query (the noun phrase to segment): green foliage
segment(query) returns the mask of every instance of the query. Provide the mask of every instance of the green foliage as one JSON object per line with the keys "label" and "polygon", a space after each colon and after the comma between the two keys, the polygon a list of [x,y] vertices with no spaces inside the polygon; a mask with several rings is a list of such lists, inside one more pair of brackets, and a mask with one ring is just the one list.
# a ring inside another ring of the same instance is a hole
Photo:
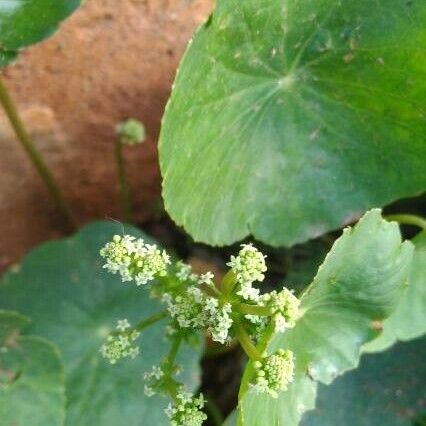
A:
{"label": "green foliage", "polygon": [[30,336],[20,336],[20,330],[28,325],[29,319],[14,312],[0,311],[0,421],[2,425],[25,426],[63,426],[65,415],[65,382],[63,366],[56,348],[46,340],[38,337]]}
{"label": "green foliage", "polygon": [[0,2],[0,68],[6,65],[15,58],[19,50],[38,42],[50,36],[57,29],[58,25],[80,5],[80,0],[6,0]]}
{"label": "green foliage", "polygon": [[426,386],[426,340],[423,339],[397,345],[390,350],[383,353],[363,356],[359,368],[339,378],[330,386],[319,386],[317,408],[306,416],[302,421],[302,426],[339,426],[343,425],[358,426],[369,426],[373,424],[379,424],[389,426],[412,426],[414,420],[424,413],[424,403],[422,399],[422,391]]}
{"label": "green foliage", "polygon": [[426,333],[426,231],[423,231],[413,239],[415,250],[409,278],[408,284],[395,311],[383,324],[383,332],[380,337],[369,343],[365,346],[364,350],[368,352],[376,352],[387,348],[393,344],[398,340],[405,341],[421,336]]}
{"label": "green foliage", "polygon": [[239,424],[246,426],[260,426],[265,424],[290,426],[297,425],[303,413],[308,410],[314,408],[317,381],[328,384],[340,374],[357,366],[362,345],[379,334],[377,323],[389,316],[397,304],[402,289],[407,280],[413,251],[410,242],[402,243],[398,225],[382,219],[378,210],[373,210],[365,215],[353,229],[346,229],[342,237],[338,239],[318,271],[312,284],[302,297],[301,308],[303,315],[298,321],[295,328],[288,330],[283,335],[276,335],[269,346],[267,351],[273,351],[279,348],[292,350],[295,356],[295,379],[286,392],[282,392],[277,399],[256,395],[247,384],[253,372],[252,363],[249,363],[244,375],[240,393],[239,414]]}
{"label": "green foliage", "polygon": [[289,245],[307,240],[351,221],[370,207],[383,205],[399,198],[417,193],[425,188],[424,160],[426,156],[424,94],[426,90],[425,56],[422,47],[425,43],[426,2],[387,0],[383,2],[335,0],[218,0],[215,11],[194,37],[181,64],[163,122],[160,141],[160,158],[165,206],[175,221],[182,226],[197,240],[218,245],[231,243],[250,234],[272,245]]}
{"label": "green foliage", "polygon": [[[34,321],[28,328],[28,332],[48,338],[57,345],[63,355],[67,380],[67,403],[66,424],[83,426],[90,425],[115,426],[119,424],[140,425],[142,420],[147,425],[167,425],[168,421],[163,411],[167,401],[156,397],[149,400],[144,396],[142,373],[158,362],[168,349],[163,323],[158,323],[141,335],[141,354],[134,360],[126,360],[112,367],[100,356],[99,349],[119,318],[127,317],[134,323],[159,311],[159,304],[150,298],[146,292],[137,287],[121,283],[117,277],[109,274],[103,269],[99,251],[112,235],[121,232],[121,226],[108,222],[99,222],[87,226],[71,238],[42,245],[27,256],[19,268],[15,268],[5,275],[0,284],[0,307],[16,310],[32,317]],[[198,386],[199,374],[199,351],[185,347],[180,352],[179,361],[184,367],[185,373],[179,378],[191,388]],[[139,237],[143,234],[134,228],[126,227],[127,231]]]}

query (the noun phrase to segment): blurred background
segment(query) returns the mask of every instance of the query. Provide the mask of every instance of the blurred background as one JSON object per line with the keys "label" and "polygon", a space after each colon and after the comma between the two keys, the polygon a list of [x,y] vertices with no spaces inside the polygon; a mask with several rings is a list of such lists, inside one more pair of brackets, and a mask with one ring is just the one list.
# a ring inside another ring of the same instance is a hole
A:
{"label": "blurred background", "polygon": [[[4,78],[30,133],[54,174],[74,214],[78,226],[97,218],[121,219],[114,153],[115,125],[127,117],[134,117],[146,124],[147,142],[124,153],[137,221],[142,224],[152,218],[158,208],[160,193],[160,179],[156,146],[162,114],[169,94],[179,60],[194,30],[208,15],[212,7],[212,0],[120,0],[118,9],[117,0],[88,0],[62,24],[60,30],[52,37],[23,51],[16,62],[4,70]],[[2,110],[0,116],[0,233],[2,237],[0,253],[0,271],[15,262],[30,248],[40,242],[60,235],[54,206],[45,187],[21,147],[14,139],[14,135]]]}

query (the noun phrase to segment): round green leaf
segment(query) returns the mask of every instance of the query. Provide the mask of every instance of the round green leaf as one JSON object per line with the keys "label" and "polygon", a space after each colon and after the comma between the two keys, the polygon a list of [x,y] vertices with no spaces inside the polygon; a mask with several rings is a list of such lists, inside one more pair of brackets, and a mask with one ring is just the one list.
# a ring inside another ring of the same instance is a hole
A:
{"label": "round green leaf", "polygon": [[[44,336],[57,344],[63,354],[67,379],[67,392],[68,406],[66,424],[70,426],[116,426],[123,423],[128,426],[153,425],[169,425],[163,410],[169,401],[159,397],[147,398],[144,394],[143,372],[158,364],[170,346],[165,336],[164,323],[160,323],[146,330],[140,337],[140,355],[134,360],[126,360],[110,366],[100,355],[99,349],[108,334],[115,326],[118,319],[127,318],[134,323],[163,309],[158,303],[150,299],[148,290],[127,283],[123,284],[118,277],[107,273],[102,267],[99,249],[115,234],[123,232],[139,237],[143,236],[141,232],[131,227],[122,228],[111,222],[99,222],[87,226],[71,238],[42,245],[25,258],[19,271],[15,269],[7,274],[0,283],[0,306],[18,310],[31,316],[34,320],[29,328],[30,332]],[[199,383],[199,362],[200,351],[185,346],[180,352],[180,361],[184,369],[181,379],[193,390]]]}
{"label": "round green leaf", "polygon": [[302,422],[302,426],[374,426],[378,425],[395,426],[412,426],[414,420],[424,413],[424,391],[426,387],[426,339],[397,345],[389,351],[378,354],[364,356],[358,369],[339,378],[331,386],[320,386],[318,391],[317,408],[306,416]]}
{"label": "round green leaf", "polygon": [[[314,407],[316,387],[315,380],[329,384],[340,374],[357,366],[363,344],[377,336],[380,328],[376,325],[390,315],[397,305],[401,291],[408,278],[414,248],[410,242],[402,243],[398,225],[381,219],[380,210],[372,210],[365,215],[354,228],[347,228],[336,242],[318,271],[311,285],[301,298],[302,315],[295,327],[275,336],[268,350],[271,352],[279,348],[291,349],[295,356],[295,379],[286,392],[282,392],[276,400],[268,396],[258,396],[249,390],[241,395],[240,406],[240,425],[249,426],[260,426],[264,424],[292,426],[298,424],[303,413]],[[250,378],[251,363],[249,363],[242,383]],[[262,417],[266,423],[261,423]]]}
{"label": "round green leaf", "polygon": [[23,48],[38,42],[51,35],[57,28],[60,22],[73,12],[80,4],[80,0],[2,0],[0,3],[0,67],[5,65],[16,56],[16,52]]}
{"label": "round green leaf", "polygon": [[426,231],[422,231],[413,241],[415,246],[415,250],[409,278],[407,286],[395,311],[383,324],[383,331],[378,338],[370,342],[364,347],[364,351],[369,352],[374,352],[383,350],[394,344],[397,340],[404,341],[416,338],[426,333]]}
{"label": "round green leaf", "polygon": [[250,234],[271,245],[290,245],[307,240],[351,221],[368,208],[383,205],[401,197],[418,193],[426,187],[424,160],[426,156],[424,95],[426,91],[425,46],[426,2],[387,0],[379,3],[368,0],[218,0],[215,11],[196,34],[183,59],[163,121],[160,142],[160,157],[165,205],[172,218],[197,240],[218,245],[229,244]]}
{"label": "round green leaf", "polygon": [[5,426],[60,426],[64,424],[65,416],[65,382],[63,366],[56,348],[46,340],[38,337],[29,336],[19,337],[19,331],[30,323],[28,318],[14,312],[0,311],[0,423]]}

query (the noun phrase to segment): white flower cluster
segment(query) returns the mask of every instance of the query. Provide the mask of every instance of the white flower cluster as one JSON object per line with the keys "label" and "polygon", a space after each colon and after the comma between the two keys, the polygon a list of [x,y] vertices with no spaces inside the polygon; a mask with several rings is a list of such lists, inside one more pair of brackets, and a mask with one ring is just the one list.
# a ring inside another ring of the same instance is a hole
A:
{"label": "white flower cluster", "polygon": [[291,290],[285,288],[280,292],[273,291],[261,296],[259,302],[262,305],[267,306],[272,309],[273,314],[272,318],[274,322],[276,332],[284,332],[286,329],[294,327],[299,316],[299,310],[300,300],[295,296]]}
{"label": "white flower cluster", "polygon": [[130,323],[125,319],[123,320],[119,320],[116,328],[119,333],[117,334],[110,334],[107,339],[107,342],[101,346],[100,351],[103,357],[108,360],[110,364],[114,364],[119,360],[126,357],[135,358],[139,352],[139,348],[134,343],[140,334],[135,330],[130,331]]}
{"label": "white flower cluster", "polygon": [[264,273],[267,269],[265,261],[265,256],[252,245],[250,244],[243,244],[242,247],[237,256],[231,256],[231,260],[227,264],[235,274],[239,284],[239,289],[236,293],[247,300],[257,301],[259,296],[259,290],[252,287],[252,283],[256,281],[262,282],[265,277]]}
{"label": "white flower cluster", "polygon": [[175,274],[177,278],[181,281],[190,281],[195,283],[199,279],[198,275],[192,272],[192,267],[189,265],[181,261],[177,261],[175,267],[176,265],[176,272]]}
{"label": "white flower cluster", "polygon": [[255,378],[255,382],[252,386],[257,393],[267,393],[274,398],[278,397],[279,392],[286,390],[289,383],[293,382],[294,374],[294,356],[292,351],[280,349],[270,356],[266,356],[260,361],[255,361],[254,365],[256,377]]}
{"label": "white flower cluster", "polygon": [[171,403],[165,411],[170,420],[172,426],[201,426],[207,418],[206,414],[202,411],[201,411],[204,406],[205,402],[203,395],[201,394],[197,397],[190,393],[181,391],[177,395],[177,400],[173,406]]}
{"label": "white flower cluster", "polygon": [[185,328],[193,327],[194,328],[200,328],[204,326],[205,318],[203,306],[204,296],[201,290],[194,286],[190,286],[183,292],[174,297],[168,293],[163,294],[163,302],[165,302],[170,315],[177,321],[180,327]]}
{"label": "white flower cluster", "polygon": [[149,397],[150,397],[156,394],[156,391],[159,385],[159,383],[164,376],[164,372],[161,368],[157,366],[153,366],[151,371],[145,372],[143,377],[145,382],[144,391],[145,395]]}
{"label": "white flower cluster", "polygon": [[186,290],[174,296],[168,293],[163,295],[163,299],[172,318],[176,320],[180,328],[185,328],[206,329],[211,335],[213,340],[222,343],[226,343],[229,339],[229,331],[233,322],[230,315],[232,311],[232,306],[228,303],[220,304],[219,300],[205,295],[197,286],[188,286]]}
{"label": "white flower cluster", "polygon": [[230,315],[232,312],[232,307],[230,303],[225,303],[221,307],[218,300],[212,297],[208,297],[205,302],[206,322],[207,329],[211,336],[213,340],[222,344],[226,343],[230,340],[229,336],[229,332],[232,325],[233,321]]}
{"label": "white flower cluster", "polygon": [[112,241],[107,243],[101,250],[100,255],[107,260],[103,267],[112,273],[120,273],[123,282],[134,280],[137,285],[142,285],[147,283],[155,278],[155,276],[165,276],[167,272],[167,265],[170,264],[170,259],[166,252],[158,249],[156,245],[146,244],[143,239],[137,239],[128,235],[123,236],[115,235]]}

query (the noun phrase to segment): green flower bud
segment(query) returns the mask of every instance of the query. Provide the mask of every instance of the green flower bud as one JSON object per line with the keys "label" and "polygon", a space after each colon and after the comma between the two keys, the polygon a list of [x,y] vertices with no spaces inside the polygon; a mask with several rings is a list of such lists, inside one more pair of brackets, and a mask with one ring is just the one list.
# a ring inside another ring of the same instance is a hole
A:
{"label": "green flower bud", "polygon": [[145,131],[144,125],[139,121],[135,119],[129,119],[117,125],[116,130],[122,144],[131,145],[139,144],[144,142],[146,136]]}
{"label": "green flower bud", "polygon": [[274,398],[278,397],[279,392],[286,390],[289,384],[293,381],[294,373],[294,356],[292,351],[280,349],[273,354],[253,363],[255,371],[255,382],[252,386],[257,393],[267,393]]}

